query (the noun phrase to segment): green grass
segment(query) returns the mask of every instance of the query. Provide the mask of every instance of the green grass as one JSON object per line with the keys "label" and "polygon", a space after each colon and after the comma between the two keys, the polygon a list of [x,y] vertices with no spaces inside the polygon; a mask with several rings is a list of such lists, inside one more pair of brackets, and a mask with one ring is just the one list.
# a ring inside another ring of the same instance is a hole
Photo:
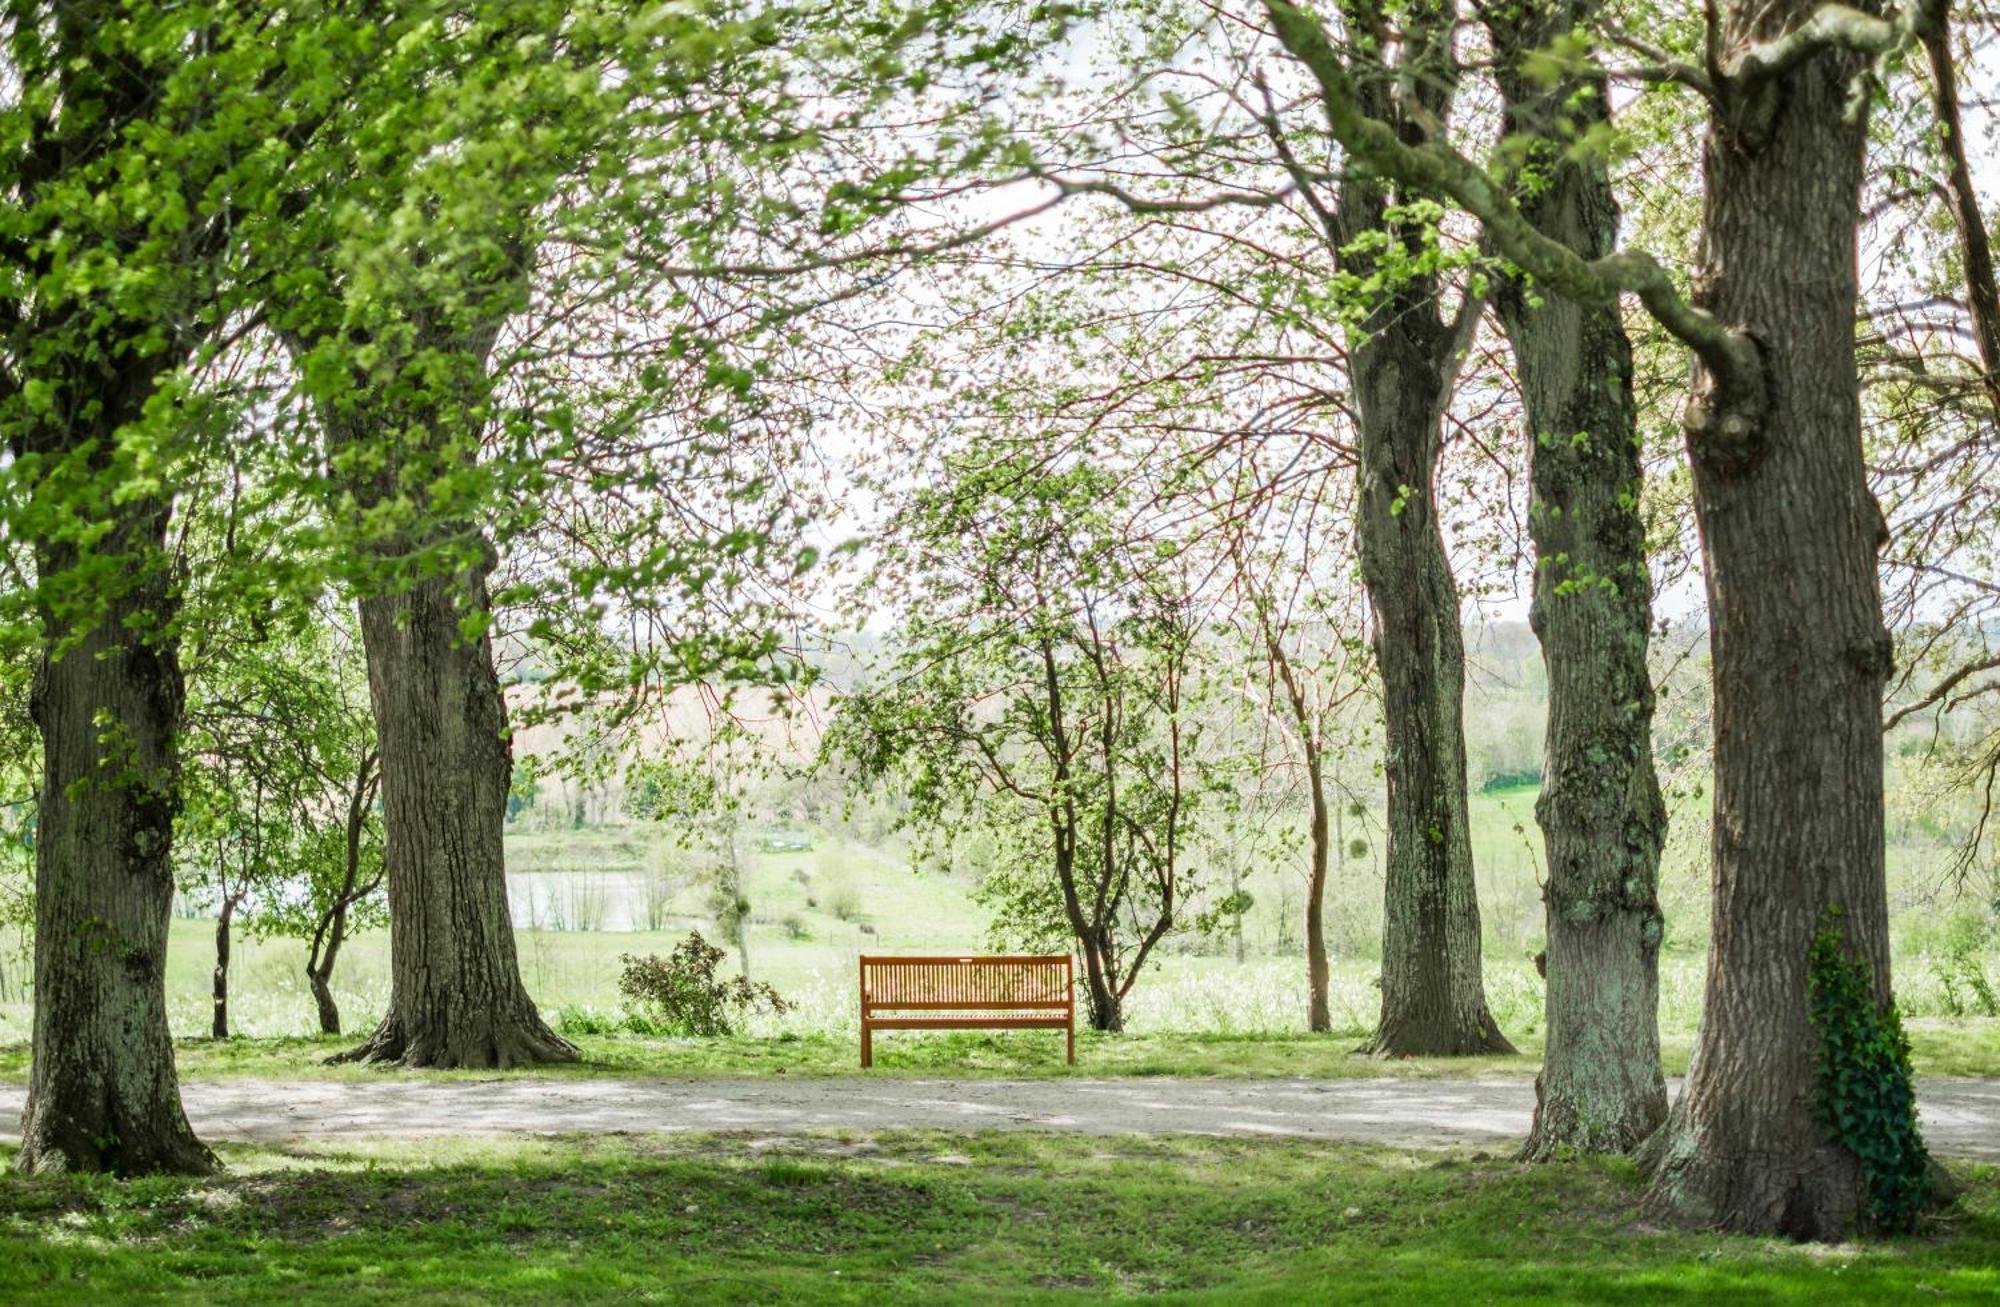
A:
{"label": "green grass", "polygon": [[1590,1161],[1533,1168],[1487,1157],[1263,1141],[905,1133],[761,1140],[638,1136],[484,1144],[362,1143],[311,1152],[228,1151],[229,1173],[217,1179],[113,1183],[88,1177],[0,1178],[0,1292],[13,1304],[128,1301],[310,1304],[544,1302],[890,1303],[1076,1301],[1156,1296],[1168,1302],[1877,1302],[1990,1300],[2000,1289],[2000,1172],[1975,1168],[1958,1208],[1912,1239],[1817,1248],[1656,1228],[1638,1212],[1639,1186],[1628,1164]]}
{"label": "green grass", "polygon": [[[1065,1064],[1060,1034],[1035,1032],[923,1034],[902,1033],[878,1035],[875,1068],[861,1073],[855,1038],[831,1033],[710,1039],[662,1039],[633,1036],[575,1036],[582,1062],[522,1069],[514,1074],[561,1078],[761,1076],[1127,1077],[1131,1076],[1361,1078],[1533,1077],[1541,1065],[1541,1037],[1523,1038],[1519,1056],[1383,1060],[1355,1054],[1359,1035],[1247,1034],[1164,1032],[1107,1036],[1079,1031],[1077,1066]],[[371,1067],[327,1066],[324,1059],[357,1041],[342,1039],[188,1039],[177,1042],[177,1062],[183,1079],[250,1078],[364,1080],[394,1073]],[[1915,1069],[1920,1077],[2000,1076],[2000,1019],[1919,1020],[1909,1024]],[[25,1083],[28,1074],[29,1047],[19,1042],[0,1047],[0,1082]],[[1670,1076],[1685,1073],[1693,1036],[1669,1033],[1662,1056]],[[491,1072],[421,1073],[427,1077],[490,1076]]]}

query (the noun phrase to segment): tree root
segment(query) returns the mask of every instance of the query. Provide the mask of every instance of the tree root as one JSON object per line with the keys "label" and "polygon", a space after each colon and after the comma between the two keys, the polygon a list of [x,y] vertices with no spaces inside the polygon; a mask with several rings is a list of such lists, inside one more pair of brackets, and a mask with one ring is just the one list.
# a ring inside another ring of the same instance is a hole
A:
{"label": "tree root", "polygon": [[550,1029],[532,1008],[509,1015],[494,1014],[452,1024],[443,1018],[430,1023],[420,1036],[412,1037],[401,1014],[392,1008],[366,1042],[325,1059],[328,1065],[351,1063],[442,1069],[506,1069],[519,1066],[577,1061],[580,1055],[576,1047]]}

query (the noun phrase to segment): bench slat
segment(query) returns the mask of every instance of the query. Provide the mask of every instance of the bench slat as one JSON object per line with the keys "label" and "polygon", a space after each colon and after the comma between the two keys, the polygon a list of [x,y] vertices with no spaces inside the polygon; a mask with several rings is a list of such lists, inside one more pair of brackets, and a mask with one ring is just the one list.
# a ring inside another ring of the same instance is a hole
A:
{"label": "bench slat", "polygon": [[[1074,1064],[1074,987],[1072,958],[1061,955],[999,955],[859,956],[862,1067],[872,1066],[872,1033],[878,1029],[1062,1029],[1068,1032],[1067,1057]],[[939,1013],[935,1015],[901,1016],[878,1015],[887,1012]]]}
{"label": "bench slat", "polygon": [[968,1015],[959,1017],[888,1017],[872,1020],[870,1024],[876,1029],[1067,1029],[1070,1022],[1066,1016],[1052,1016],[984,1017]]}
{"label": "bench slat", "polygon": [[974,1011],[991,1009],[1004,1011],[1066,1009],[1071,1006],[1070,1001],[1062,998],[1050,998],[1045,1000],[957,999],[925,1000],[867,1001],[864,1009],[871,1013],[911,1010],[933,1010],[940,1011],[957,1010]]}

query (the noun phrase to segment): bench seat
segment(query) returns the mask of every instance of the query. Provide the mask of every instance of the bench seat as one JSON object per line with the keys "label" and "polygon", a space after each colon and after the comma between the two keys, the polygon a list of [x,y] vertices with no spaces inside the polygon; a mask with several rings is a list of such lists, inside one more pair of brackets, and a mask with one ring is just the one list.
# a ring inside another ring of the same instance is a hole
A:
{"label": "bench seat", "polygon": [[860,959],[861,1066],[872,1067],[873,1034],[879,1030],[1005,1029],[1064,1029],[1068,1063],[1075,1062],[1073,964],[1069,955],[911,956],[863,955]]}

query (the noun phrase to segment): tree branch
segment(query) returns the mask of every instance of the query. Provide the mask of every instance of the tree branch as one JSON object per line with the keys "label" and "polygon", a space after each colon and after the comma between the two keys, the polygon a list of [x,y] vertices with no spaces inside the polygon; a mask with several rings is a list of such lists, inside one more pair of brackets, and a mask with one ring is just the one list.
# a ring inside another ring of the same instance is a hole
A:
{"label": "tree branch", "polygon": [[1840,4],[1823,4],[1794,28],[1771,40],[1748,47],[1727,61],[1723,70],[1728,80],[1750,84],[1768,81],[1786,74],[1820,53],[1835,49],[1872,56],[1884,54],[1919,36],[1927,36],[1941,28],[1945,6],[1944,0],[1909,0],[1893,18],[1883,18]]}
{"label": "tree branch", "polygon": [[1992,655],[1963,665],[1944,678],[1918,699],[1896,710],[1885,718],[1883,728],[1885,734],[1905,720],[1943,701],[1959,685],[1969,678],[1981,672],[2000,668],[2000,655]]}
{"label": "tree branch", "polygon": [[1995,263],[1990,237],[1981,214],[1966,150],[1955,68],[1945,18],[1941,13],[1935,30],[1922,34],[1933,76],[1932,98],[1940,143],[1946,162],[1946,194],[1951,206],[1965,270],[1968,298],[1986,392],[1996,413],[2000,417],[2000,283],[1996,283]]}
{"label": "tree branch", "polygon": [[1689,413],[1690,430],[1736,443],[1752,436],[1767,404],[1763,366],[1755,342],[1682,297],[1666,270],[1647,254],[1623,250],[1592,260],[1539,232],[1492,177],[1440,140],[1411,144],[1399,138],[1394,126],[1361,112],[1356,89],[1321,23],[1288,0],[1263,0],[1280,42],[1317,80],[1329,127],[1352,161],[1411,187],[1447,197],[1481,221],[1499,252],[1550,290],[1584,304],[1610,304],[1624,293],[1634,294],[1661,325],[1693,351],[1717,382],[1722,413],[1713,419],[1700,405]]}
{"label": "tree branch", "polygon": [[1622,33],[1611,33],[1605,39],[1648,60],[1648,64],[1605,69],[1608,75],[1625,79],[1656,84],[1678,84],[1694,89],[1713,105],[1718,98],[1715,84],[1709,76],[1697,66],[1674,58],[1662,48]]}

